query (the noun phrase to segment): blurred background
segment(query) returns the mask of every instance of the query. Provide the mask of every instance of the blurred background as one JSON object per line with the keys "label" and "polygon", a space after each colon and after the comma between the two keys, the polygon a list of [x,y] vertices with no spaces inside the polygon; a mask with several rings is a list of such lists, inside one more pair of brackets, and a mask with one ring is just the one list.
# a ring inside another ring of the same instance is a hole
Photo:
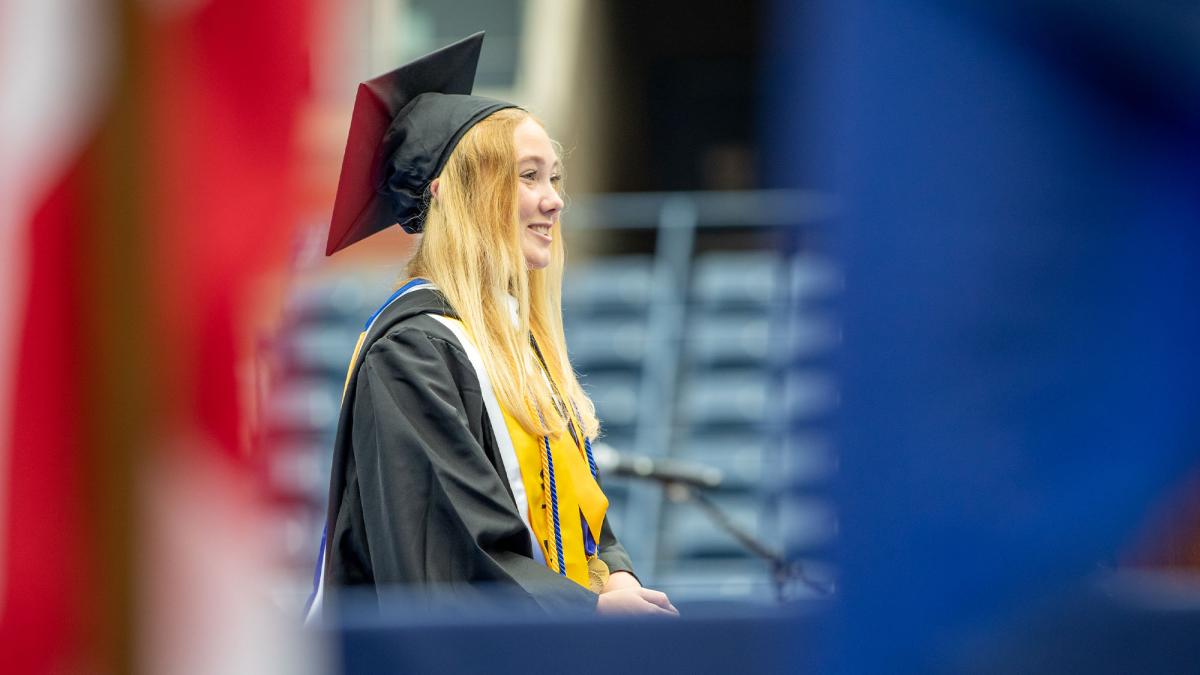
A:
{"label": "blurred background", "polygon": [[0,433],[0,641],[14,672],[372,672],[402,665],[416,672],[518,671],[489,648],[506,633],[503,620],[396,620],[300,631],[322,530],[341,385],[361,324],[393,290],[415,241],[396,227],[326,259],[324,244],[357,83],[474,32],[486,31],[475,92],[521,103],[564,146],[568,267],[563,306],[571,358],[600,414],[606,454],[719,475],[702,489],[609,474],[610,517],[645,585],[667,591],[685,617],[672,625],[620,623],[517,624],[545,631],[551,657],[590,635],[612,645],[575,669],[671,672],[1195,672],[1200,616],[1200,311],[1200,34],[1200,12],[1186,4],[1117,2],[884,2],[489,0],[58,0],[6,0],[0,7],[0,340]]}

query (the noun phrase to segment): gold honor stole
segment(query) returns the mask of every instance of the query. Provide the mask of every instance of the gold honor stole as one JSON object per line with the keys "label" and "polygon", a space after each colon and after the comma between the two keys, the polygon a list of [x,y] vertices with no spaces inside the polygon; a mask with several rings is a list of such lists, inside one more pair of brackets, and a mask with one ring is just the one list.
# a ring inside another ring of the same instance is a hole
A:
{"label": "gold honor stole", "polygon": [[[584,520],[592,535],[593,541],[598,542],[609,502],[591,473],[582,449],[577,446],[569,433],[564,432],[548,440],[551,452],[566,576],[582,586],[598,593],[608,574],[598,579],[596,567],[603,564],[596,560],[589,560],[584,543]],[[546,449],[545,437],[528,433],[505,409],[504,416],[526,486],[544,486],[549,477],[543,474],[542,456]],[[545,514],[554,507],[547,500],[550,489],[527,489],[529,524],[542,548],[548,568],[559,572],[555,538],[550,519]],[[573,420],[576,430],[583,428]]]}

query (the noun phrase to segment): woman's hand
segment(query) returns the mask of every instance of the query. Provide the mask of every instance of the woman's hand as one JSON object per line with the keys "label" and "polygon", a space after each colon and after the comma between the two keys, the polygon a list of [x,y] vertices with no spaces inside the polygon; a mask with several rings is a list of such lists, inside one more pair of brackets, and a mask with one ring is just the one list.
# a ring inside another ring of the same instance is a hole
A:
{"label": "woman's hand", "polygon": [[678,617],[678,611],[671,603],[666,594],[638,586],[607,591],[600,594],[597,605],[597,613],[609,615],[641,615],[646,614]]}
{"label": "woman's hand", "polygon": [[635,576],[628,572],[622,571],[611,572],[601,592],[603,593],[630,588],[641,588],[641,585]]}

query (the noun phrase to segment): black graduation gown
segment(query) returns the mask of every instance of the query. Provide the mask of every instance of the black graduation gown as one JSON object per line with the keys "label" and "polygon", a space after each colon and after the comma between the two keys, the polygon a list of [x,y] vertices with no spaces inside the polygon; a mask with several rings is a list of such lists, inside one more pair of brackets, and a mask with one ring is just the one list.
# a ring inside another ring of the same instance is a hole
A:
{"label": "black graduation gown", "polygon": [[[383,310],[369,330],[350,373],[337,430],[330,485],[325,566],[325,607],[333,607],[339,588],[397,584],[436,589],[454,595],[469,595],[488,585],[499,585],[519,599],[548,611],[593,610],[598,596],[534,559],[527,526],[518,512],[473,367],[453,332],[427,313],[455,316],[438,291],[423,288],[401,296]],[[632,571],[631,561],[606,522],[601,533],[598,556],[614,571]]]}

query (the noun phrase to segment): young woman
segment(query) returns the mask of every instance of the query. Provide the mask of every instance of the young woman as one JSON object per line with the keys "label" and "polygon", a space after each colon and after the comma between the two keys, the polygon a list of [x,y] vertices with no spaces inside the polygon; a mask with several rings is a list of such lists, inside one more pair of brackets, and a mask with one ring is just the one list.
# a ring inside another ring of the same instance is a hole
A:
{"label": "young woman", "polygon": [[[367,324],[348,375],[334,456],[329,509],[315,604],[343,587],[406,584],[462,596],[487,585],[504,587],[545,610],[593,609],[602,613],[676,614],[665,594],[642,588],[605,518],[607,505],[589,447],[599,428],[592,403],[580,387],[567,357],[559,300],[564,261],[561,225],[561,164],[554,145],[537,119],[511,104],[468,95],[482,36],[477,34],[361,87],[331,230],[330,252],[395,222],[423,236],[406,271],[407,280]],[[376,143],[370,172],[363,170],[360,148]],[[355,177],[376,176],[376,190],[364,192],[355,185]],[[378,120],[360,115],[360,109],[384,109]]]}

